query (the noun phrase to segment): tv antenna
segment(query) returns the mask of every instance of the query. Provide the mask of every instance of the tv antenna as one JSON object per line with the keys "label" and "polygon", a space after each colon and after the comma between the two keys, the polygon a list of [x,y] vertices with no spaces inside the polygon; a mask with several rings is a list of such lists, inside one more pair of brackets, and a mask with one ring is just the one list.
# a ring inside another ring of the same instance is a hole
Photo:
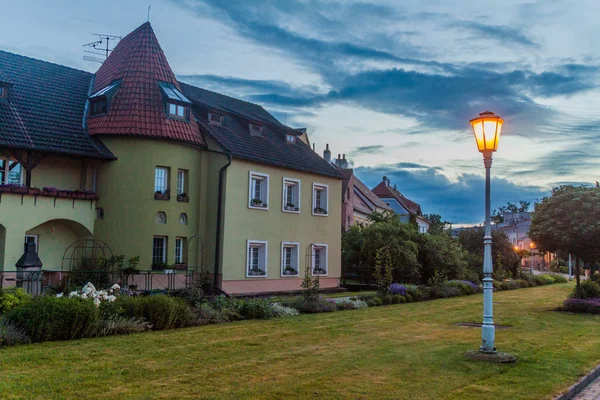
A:
{"label": "tv antenna", "polygon": [[103,63],[105,59],[109,56],[110,52],[114,49],[114,44],[111,48],[111,41],[117,41],[123,38],[118,36],[104,34],[100,34],[94,33],[93,36],[98,36],[98,40],[93,42],[88,43],[83,45],[85,53],[88,53],[92,55],[84,55],[83,60],[99,63]]}

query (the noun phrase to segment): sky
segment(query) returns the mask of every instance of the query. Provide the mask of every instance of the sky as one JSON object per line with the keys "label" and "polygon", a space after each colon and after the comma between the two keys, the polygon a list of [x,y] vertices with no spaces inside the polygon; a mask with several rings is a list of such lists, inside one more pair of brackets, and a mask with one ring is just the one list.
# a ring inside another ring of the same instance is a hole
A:
{"label": "sky", "polygon": [[592,0],[553,1],[410,1],[231,0],[55,1],[1,1],[0,49],[94,72],[99,65],[83,60],[83,44],[94,41],[93,32],[123,36],[145,22],[150,8],[150,21],[175,74],[183,81],[262,105],[282,122],[295,128],[305,127],[320,154],[328,143],[335,157],[344,153],[353,165],[356,175],[372,188],[386,175],[406,197],[420,203],[424,213],[437,213],[455,224],[481,223],[484,215],[484,169],[468,121],[487,109],[503,117],[505,124],[492,169],[492,208],[521,200],[534,202],[549,194],[550,188],[563,184],[594,183],[600,176],[600,68],[597,41],[600,29],[595,17],[600,11],[600,2]]}

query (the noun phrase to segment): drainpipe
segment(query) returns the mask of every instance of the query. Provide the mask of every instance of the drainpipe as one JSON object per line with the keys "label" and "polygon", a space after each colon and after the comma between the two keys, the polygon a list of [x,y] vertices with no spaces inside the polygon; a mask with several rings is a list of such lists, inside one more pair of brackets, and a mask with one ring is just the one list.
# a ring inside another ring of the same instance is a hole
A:
{"label": "drainpipe", "polygon": [[215,254],[215,262],[213,282],[213,286],[216,290],[217,286],[218,267],[221,261],[221,249],[222,245],[221,241],[222,221],[222,213],[223,191],[223,185],[226,169],[232,164],[232,157],[231,153],[227,151],[225,152],[209,149],[205,149],[205,151],[211,152],[228,156],[228,162],[220,169],[219,174],[218,194],[217,215],[216,243]]}

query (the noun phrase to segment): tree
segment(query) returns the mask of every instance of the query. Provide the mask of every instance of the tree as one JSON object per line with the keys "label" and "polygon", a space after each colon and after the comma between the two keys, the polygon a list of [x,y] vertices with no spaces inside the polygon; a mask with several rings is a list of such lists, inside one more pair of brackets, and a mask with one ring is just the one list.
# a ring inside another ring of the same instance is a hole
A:
{"label": "tree", "polygon": [[442,220],[442,216],[438,214],[425,214],[423,217],[429,221],[429,227],[428,234],[434,234],[449,233],[453,225],[449,221]]}
{"label": "tree", "polygon": [[468,274],[467,263],[467,254],[457,239],[444,232],[432,234],[420,235],[416,238],[419,248],[418,255],[418,259],[420,266],[420,282],[425,285],[433,278],[436,272],[447,279],[466,279],[478,281],[480,276],[472,274]]}
{"label": "tree", "polygon": [[518,206],[511,202],[509,202],[504,206],[499,207],[498,209],[494,209],[491,214],[491,219],[493,223],[498,224],[504,222],[504,214],[511,214],[521,212],[527,212],[532,204],[526,201],[519,201],[519,206]]}
{"label": "tree", "polygon": [[554,252],[561,251],[575,255],[575,270],[577,286],[576,294],[580,298],[580,262],[593,262],[600,259],[600,247],[597,242],[600,235],[600,188],[594,187],[564,185],[553,189],[551,196],[543,198],[535,207],[529,232],[529,236],[536,244],[539,250]]}
{"label": "tree", "polygon": [[[513,246],[504,233],[497,231],[492,231],[492,249],[496,271],[494,271],[496,275],[507,275],[498,269],[499,264],[504,271],[515,277],[520,269],[521,258],[515,251]],[[459,233],[459,241],[463,247],[468,252],[467,259],[467,267],[471,274],[477,274],[481,280],[483,276],[483,246],[484,232],[483,228],[475,228],[477,229],[464,230]]]}

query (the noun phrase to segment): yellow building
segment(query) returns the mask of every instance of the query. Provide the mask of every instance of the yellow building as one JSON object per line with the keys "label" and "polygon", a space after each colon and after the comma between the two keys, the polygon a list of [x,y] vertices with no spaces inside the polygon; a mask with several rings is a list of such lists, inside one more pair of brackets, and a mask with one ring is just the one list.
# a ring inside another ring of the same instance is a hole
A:
{"label": "yellow building", "polygon": [[139,273],[130,279],[140,287],[148,287],[151,271],[159,282],[165,271],[183,270],[196,279],[200,272],[208,272],[214,285],[230,293],[259,293],[299,290],[306,269],[320,278],[322,288],[338,287],[341,270],[341,174],[309,148],[304,132],[283,125],[261,107],[177,81],[148,22],[122,39],[97,73],[93,74],[0,51],[0,79],[0,279],[0,284],[10,285],[25,242],[34,244],[45,272],[67,274],[74,266],[67,250],[76,241],[93,239],[116,255],[139,256]]}

